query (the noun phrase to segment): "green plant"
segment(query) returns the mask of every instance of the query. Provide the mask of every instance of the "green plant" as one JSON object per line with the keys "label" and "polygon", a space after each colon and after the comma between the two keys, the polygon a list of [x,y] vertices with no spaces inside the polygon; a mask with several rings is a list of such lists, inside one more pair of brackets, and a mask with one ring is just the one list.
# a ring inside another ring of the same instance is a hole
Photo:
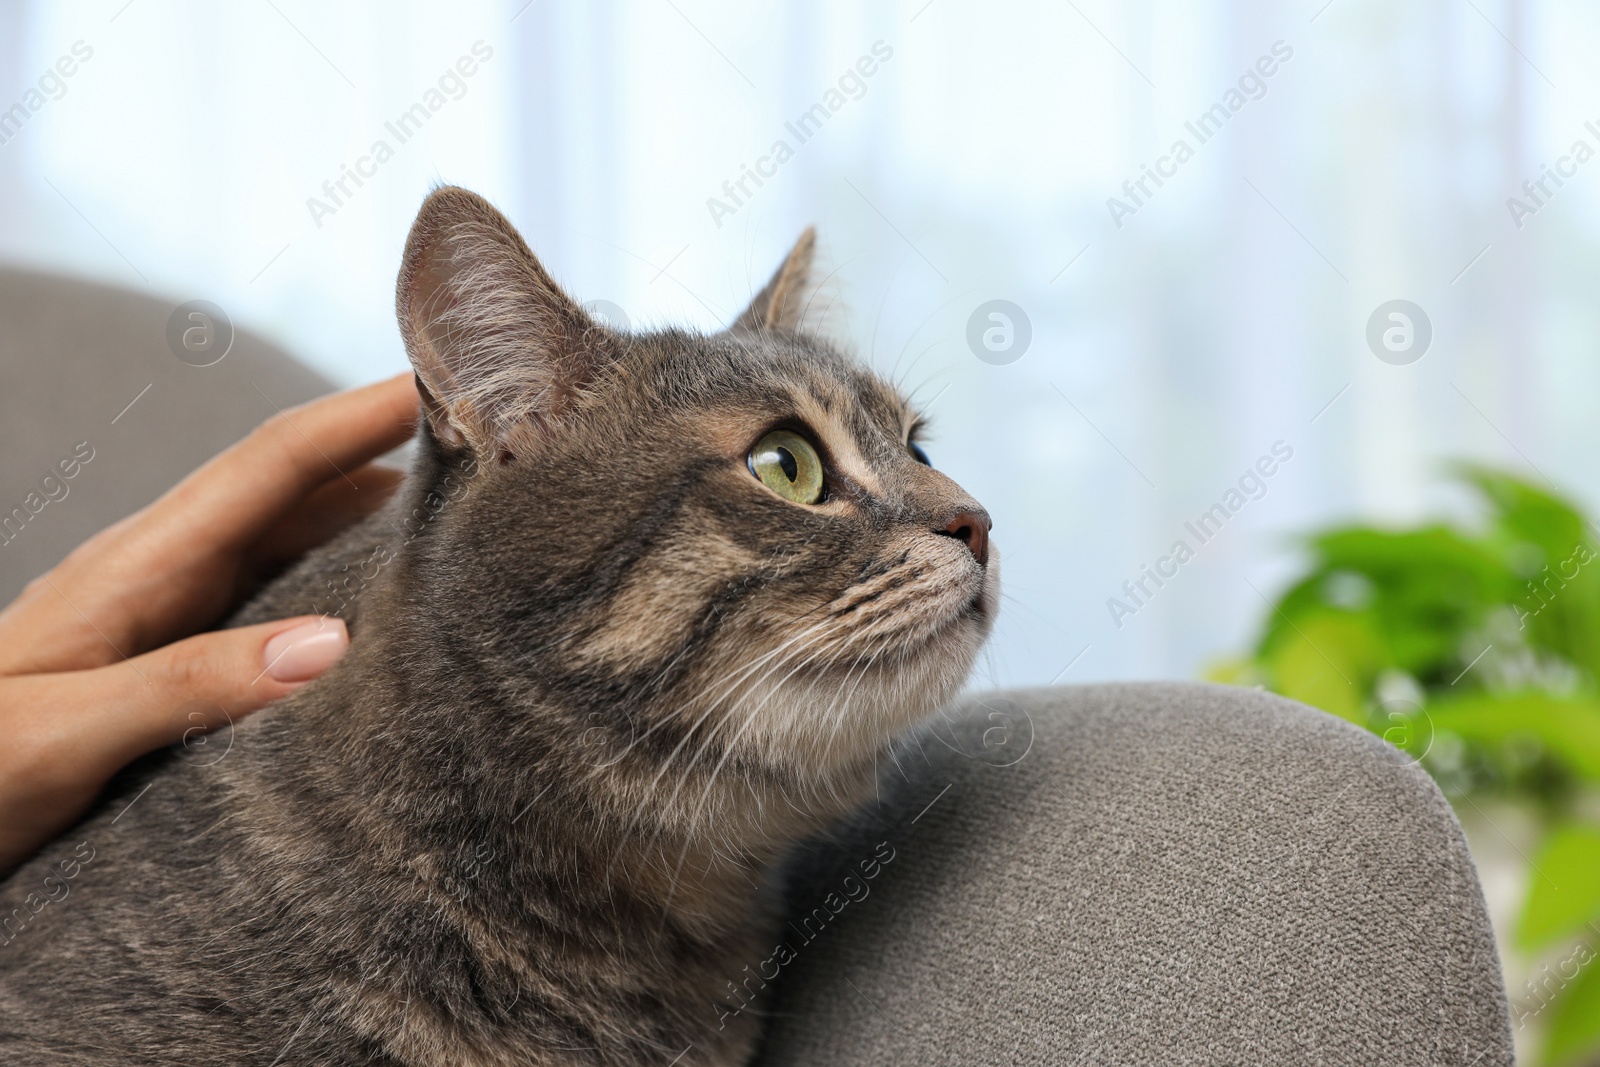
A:
{"label": "green plant", "polygon": [[1396,530],[1347,525],[1309,537],[1310,567],[1275,603],[1251,656],[1213,669],[1216,680],[1264,686],[1367,727],[1418,758],[1456,803],[1492,795],[1524,804],[1538,815],[1544,839],[1532,862],[1531,886],[1512,941],[1533,959],[1568,951],[1542,970],[1518,1016],[1538,1016],[1544,1031],[1543,1062],[1564,1065],[1600,1057],[1600,827],[1593,813],[1600,784],[1600,567],[1593,526],[1568,500],[1511,475],[1464,465],[1454,472],[1487,506],[1481,527],[1440,524]]}

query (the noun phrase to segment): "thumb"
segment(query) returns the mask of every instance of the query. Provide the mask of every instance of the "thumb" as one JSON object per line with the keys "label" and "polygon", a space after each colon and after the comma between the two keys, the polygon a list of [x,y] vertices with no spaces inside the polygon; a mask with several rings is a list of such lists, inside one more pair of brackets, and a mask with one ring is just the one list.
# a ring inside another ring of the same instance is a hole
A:
{"label": "thumb", "polygon": [[333,666],[346,652],[350,640],[343,620],[329,616],[305,616],[193,636],[123,662],[94,670],[106,687],[103,706],[116,721],[109,733],[123,739],[128,759],[230,723],[298,689]]}

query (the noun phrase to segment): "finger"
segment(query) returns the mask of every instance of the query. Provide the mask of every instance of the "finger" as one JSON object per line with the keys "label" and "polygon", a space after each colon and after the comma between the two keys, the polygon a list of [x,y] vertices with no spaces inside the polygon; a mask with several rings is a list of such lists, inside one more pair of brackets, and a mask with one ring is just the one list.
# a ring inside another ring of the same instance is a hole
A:
{"label": "finger", "polygon": [[257,565],[276,565],[295,559],[380,509],[391,497],[405,476],[403,471],[373,463],[350,473],[349,481],[336,479],[321,486],[271,526],[249,550],[250,563]]}
{"label": "finger", "polygon": [[0,875],[84,815],[114,773],[139,756],[171,744],[182,744],[188,756],[213,763],[228,754],[230,737],[207,737],[207,732],[241,719],[272,700],[289,694],[325,670],[342,655],[349,642],[341,621],[309,616],[196,637],[116,666],[84,671],[0,679],[0,728],[6,739],[0,757]]}
{"label": "finger", "polygon": [[242,546],[256,540],[270,524],[324,483],[340,478],[355,487],[348,474],[409,439],[415,432],[419,404],[413,376],[407,374],[281,412],[233,447],[214,458],[151,507],[151,519],[170,527],[207,529],[209,538]]}
{"label": "finger", "polygon": [[400,377],[320,400],[275,417],[237,445],[213,459],[155,503],[86,541],[48,574],[31,584],[0,616],[0,674],[66,671],[112,663],[213,623],[227,610],[239,581],[244,549],[313,490],[400,444],[414,432],[418,402],[412,377]]}
{"label": "finger", "polygon": [[82,674],[94,678],[99,710],[85,714],[79,758],[100,765],[118,767],[156,748],[193,739],[197,734],[233,723],[314,680],[334,665],[345,653],[350,641],[343,621],[330,616],[308,616],[198,635],[129,660]]}

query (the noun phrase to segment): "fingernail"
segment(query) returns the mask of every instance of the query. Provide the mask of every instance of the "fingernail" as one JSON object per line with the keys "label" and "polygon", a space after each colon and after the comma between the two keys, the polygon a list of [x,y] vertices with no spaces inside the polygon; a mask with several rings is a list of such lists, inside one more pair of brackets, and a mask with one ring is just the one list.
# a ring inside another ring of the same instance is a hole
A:
{"label": "fingernail", "polygon": [[264,651],[264,670],[267,675],[281,683],[306,682],[322,674],[339,660],[348,648],[349,638],[344,622],[336,618],[327,617],[291,628],[273,637],[266,645]]}

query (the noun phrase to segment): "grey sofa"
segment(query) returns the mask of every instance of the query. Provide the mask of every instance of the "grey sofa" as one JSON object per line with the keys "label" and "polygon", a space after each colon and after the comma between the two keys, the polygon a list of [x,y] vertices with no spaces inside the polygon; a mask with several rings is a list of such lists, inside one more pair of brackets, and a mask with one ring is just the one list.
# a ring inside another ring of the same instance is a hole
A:
{"label": "grey sofa", "polygon": [[[1164,682],[978,694],[956,704],[904,747],[873,806],[794,858],[790,882],[792,959],[775,974],[762,1065],[1195,1064],[1505,1065],[1512,1061],[1510,1026],[1500,971],[1475,871],[1453,813],[1427,776],[1378,739],[1317,711],[1258,691]],[[0,270],[0,513],[19,508],[58,459],[86,441],[95,453],[63,496],[16,520],[0,550],[0,595],[6,600],[86,536],[144,503],[272,412],[328,390],[328,383],[244,332],[221,364],[197,368],[174,358],[165,338],[172,302],[14,270]],[[868,858],[876,862],[871,880],[854,877]]]}

